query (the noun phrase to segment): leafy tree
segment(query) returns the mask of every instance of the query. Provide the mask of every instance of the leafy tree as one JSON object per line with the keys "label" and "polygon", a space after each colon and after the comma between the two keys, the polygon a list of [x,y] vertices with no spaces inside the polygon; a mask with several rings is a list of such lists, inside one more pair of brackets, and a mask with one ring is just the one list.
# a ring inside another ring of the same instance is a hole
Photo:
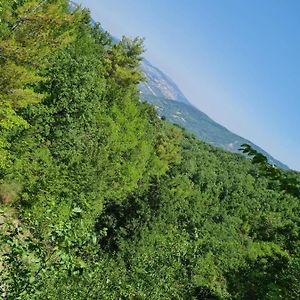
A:
{"label": "leafy tree", "polygon": [[265,176],[273,182],[278,183],[279,189],[285,191],[285,192],[297,197],[300,198],[300,182],[296,172],[285,172],[275,166],[268,163],[267,157],[257,151],[247,144],[243,144],[241,150],[242,152],[247,154],[252,157],[252,161],[254,164],[258,164],[263,176]]}
{"label": "leafy tree", "polygon": [[2,34],[0,36],[0,63],[1,67],[0,90],[0,102],[1,106],[0,127],[1,131],[0,136],[0,167],[5,167],[9,161],[10,155],[8,150],[10,145],[7,140],[10,133],[14,128],[23,127],[28,127],[28,123],[23,118],[18,115],[17,110],[30,104],[39,102],[42,98],[44,94],[36,92],[35,87],[43,78],[42,71],[47,63],[47,58],[48,54],[69,43],[75,34],[74,25],[80,18],[76,11],[71,15],[67,9],[67,1],[10,1],[1,1],[0,12],[1,25],[0,30]]}

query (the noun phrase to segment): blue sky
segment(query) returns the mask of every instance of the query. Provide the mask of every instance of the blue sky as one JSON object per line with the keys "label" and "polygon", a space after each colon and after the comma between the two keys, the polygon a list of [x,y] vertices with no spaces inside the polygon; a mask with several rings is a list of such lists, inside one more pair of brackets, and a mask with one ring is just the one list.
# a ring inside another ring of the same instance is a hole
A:
{"label": "blue sky", "polygon": [[175,81],[192,104],[232,131],[250,140],[264,149],[276,158],[287,164],[293,169],[300,170],[300,4],[299,0],[243,0],[131,0],[82,0],[77,2],[90,9],[94,19],[101,22],[102,26],[116,36],[141,36],[146,38],[145,45],[147,50],[145,57],[167,74]]}

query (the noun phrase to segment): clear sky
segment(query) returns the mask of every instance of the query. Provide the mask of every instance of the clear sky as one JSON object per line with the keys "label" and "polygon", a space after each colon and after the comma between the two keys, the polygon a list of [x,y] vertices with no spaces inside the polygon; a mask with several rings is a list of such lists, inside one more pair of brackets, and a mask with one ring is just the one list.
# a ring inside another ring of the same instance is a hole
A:
{"label": "clear sky", "polygon": [[232,131],[250,140],[293,169],[300,170],[300,0],[153,0],[77,0],[77,2],[90,9],[93,18],[114,35],[118,37],[124,35],[133,37],[138,36],[145,37],[146,52],[145,57],[173,79],[192,104]]}

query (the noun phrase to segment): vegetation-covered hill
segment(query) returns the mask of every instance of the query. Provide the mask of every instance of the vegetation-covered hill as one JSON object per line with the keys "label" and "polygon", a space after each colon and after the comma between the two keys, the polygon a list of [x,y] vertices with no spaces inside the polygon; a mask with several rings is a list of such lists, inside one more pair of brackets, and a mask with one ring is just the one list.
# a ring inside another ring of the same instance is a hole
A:
{"label": "vegetation-covered hill", "polygon": [[164,117],[172,123],[179,125],[195,135],[201,140],[230,152],[239,153],[240,145],[246,143],[250,145],[259,152],[264,154],[268,159],[269,163],[273,164],[285,170],[289,170],[288,166],[277,160],[264,150],[248,140],[232,132],[223,126],[219,124],[202,112],[193,106],[179,101],[173,101],[164,97],[159,97],[142,93],[141,96],[144,100],[152,104],[156,107],[157,111],[160,116]]}
{"label": "vegetation-covered hill", "polygon": [[[0,2],[0,106],[0,298],[5,299],[235,299],[296,299],[300,298],[299,277],[300,270],[299,235],[300,212],[299,195],[283,189],[281,177],[268,178],[261,175],[260,169],[241,156],[215,148],[159,118],[153,107],[140,101],[140,94],[137,87],[143,78],[139,68],[143,47],[140,39],[130,40],[125,38],[117,44],[112,43],[110,36],[91,23],[88,12],[77,9],[70,13],[67,1],[8,0]],[[280,171],[286,180],[299,178],[299,174]]]}

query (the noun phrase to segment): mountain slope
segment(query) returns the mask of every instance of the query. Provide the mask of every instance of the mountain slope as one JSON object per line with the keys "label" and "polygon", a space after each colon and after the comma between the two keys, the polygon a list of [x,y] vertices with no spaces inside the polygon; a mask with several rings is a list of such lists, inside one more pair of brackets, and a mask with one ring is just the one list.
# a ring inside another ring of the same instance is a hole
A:
{"label": "mountain slope", "polygon": [[157,109],[160,116],[164,116],[170,121],[186,129],[194,134],[200,139],[213,145],[224,149],[231,152],[238,152],[241,145],[245,143],[249,144],[255,149],[263,154],[268,158],[269,162],[283,169],[289,169],[288,166],[277,160],[258,146],[246,139],[235,134],[216,122],[192,105],[172,80],[160,70],[145,59],[144,58],[141,65],[146,81],[140,84],[139,87],[142,99],[154,105]]}
{"label": "mountain slope", "polygon": [[170,121],[186,129],[197,136],[200,139],[213,145],[224,149],[231,152],[239,152],[240,145],[245,143],[250,144],[255,149],[268,157],[269,162],[276,165],[281,168],[288,169],[286,165],[277,160],[265,151],[248,140],[233,133],[221,125],[214,121],[201,111],[194,107],[181,102],[173,101],[160,97],[156,97],[152,95],[146,95],[142,93],[143,100],[152,103],[156,108],[160,116],[164,116]]}
{"label": "mountain slope", "polygon": [[189,102],[183,94],[178,87],[173,81],[173,80],[157,68],[153,66],[150,62],[144,59],[141,64],[141,68],[146,79],[147,80],[139,85],[140,92],[145,95],[152,95],[156,97],[160,97],[175,101],[184,103],[189,105]]}

